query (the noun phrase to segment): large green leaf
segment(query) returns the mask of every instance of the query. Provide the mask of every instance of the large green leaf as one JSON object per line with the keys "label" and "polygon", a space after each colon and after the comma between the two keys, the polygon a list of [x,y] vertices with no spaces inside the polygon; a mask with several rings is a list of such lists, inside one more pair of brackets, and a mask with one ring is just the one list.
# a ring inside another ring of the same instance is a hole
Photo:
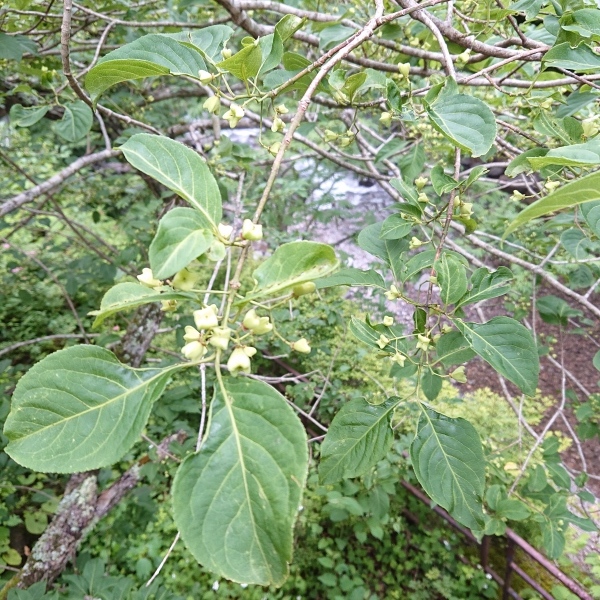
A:
{"label": "large green leaf", "polygon": [[475,356],[475,353],[463,335],[458,331],[452,331],[441,336],[435,345],[438,360],[446,367],[453,365],[465,363]]}
{"label": "large green leaf", "polygon": [[591,202],[582,204],[581,208],[581,212],[588,225],[594,234],[600,239],[600,201],[595,202]]}
{"label": "large green leaf", "polygon": [[393,397],[378,405],[371,405],[363,399],[356,399],[346,403],[336,415],[321,446],[321,459],[319,469],[320,483],[331,484],[345,478],[357,477],[363,475],[386,455],[393,440],[393,433],[390,423],[393,411],[400,399]]}
{"label": "large green leaf", "polygon": [[255,289],[244,298],[247,300],[274,294],[302,283],[314,280],[329,274],[337,268],[339,262],[332,247],[326,244],[307,241],[300,241],[283,244],[253,272],[253,277],[256,283]]}
{"label": "large green leaf", "polygon": [[37,55],[38,46],[36,42],[23,35],[9,35],[0,31],[0,59],[4,59],[20,61],[24,53],[29,53],[35,55]]}
{"label": "large green leaf", "polygon": [[473,529],[482,529],[484,518],[482,507],[482,499],[485,481],[485,463],[480,438],[474,427],[463,418],[451,418],[426,408],[422,408],[415,436],[410,448],[410,454],[414,470],[418,480],[432,500],[447,510],[460,523]]}
{"label": "large green leaf", "polygon": [[590,253],[594,251],[594,245],[591,241],[581,229],[575,227],[565,230],[561,235],[560,241],[563,247],[577,260],[583,260],[590,257]]}
{"label": "large green leaf", "polygon": [[4,433],[10,441],[5,451],[17,462],[35,471],[70,473],[91,470],[111,465],[120,459],[139,438],[146,424],[152,405],[162,392],[173,369],[134,369],[120,363],[109,350],[92,346],[81,345],[61,350],[50,355],[35,365],[20,379],[13,394],[11,411],[5,423]]}
{"label": "large green leaf", "polygon": [[172,34],[165,34],[185,45],[189,45],[198,50],[202,53],[203,57],[212,62],[220,55],[222,49],[233,33],[233,29],[227,25],[222,24],[218,24],[198,29]]}
{"label": "large green leaf", "polygon": [[517,215],[517,217],[510,223],[503,236],[505,238],[516,229],[531,220],[538,217],[563,209],[572,207],[590,201],[600,200],[600,172],[595,172],[564,185],[554,192],[538,200],[527,207]]}
{"label": "large green leaf", "polygon": [[553,47],[544,55],[543,64],[546,66],[568,69],[577,72],[592,72],[600,68],[600,55],[596,54],[591,48],[584,44],[582,44],[575,48],[571,47],[570,43],[564,42]]}
{"label": "large green leaf", "polygon": [[435,268],[440,289],[440,297],[445,304],[452,304],[458,301],[467,292],[467,276],[465,266],[456,258],[448,253],[444,253],[439,261],[435,264]]}
{"label": "large green leaf", "polygon": [[92,326],[96,329],[106,318],[116,313],[150,303],[166,300],[178,300],[195,299],[195,296],[181,292],[160,291],[132,282],[126,282],[117,284],[108,290],[102,299],[99,310],[89,312],[90,315],[97,316]]}
{"label": "large green leaf", "polygon": [[217,64],[218,67],[245,81],[257,75],[260,69],[262,62],[262,52],[259,45],[250,44],[229,58],[224,60]]}
{"label": "large green leaf", "polygon": [[177,194],[202,213],[211,225],[216,228],[222,217],[221,195],[216,181],[202,158],[194,151],[185,145],[165,137],[142,133],[132,136],[121,148],[128,162],[139,170],[155,179]]}
{"label": "large green leaf", "polygon": [[482,156],[489,151],[495,139],[497,129],[494,116],[490,108],[480,99],[465,94],[442,95],[431,105],[426,103],[425,107],[434,127],[450,140],[453,144],[464,150],[471,152],[474,157]]}
{"label": "large green leaf", "polygon": [[332,275],[319,279],[316,283],[318,289],[322,289],[341,285],[358,286],[385,288],[385,283],[383,278],[376,270],[362,270],[350,267],[341,270]]}
{"label": "large green leaf", "polygon": [[458,302],[457,306],[462,306],[504,295],[511,289],[510,283],[513,279],[513,273],[506,267],[501,266],[497,270],[492,272],[483,267],[476,270],[471,277],[471,290]]}
{"label": "large green leaf", "polygon": [[403,255],[409,248],[409,244],[407,240],[403,239],[382,239],[383,222],[379,222],[371,225],[362,230],[358,237],[358,245],[364,250],[386,262],[391,267],[393,275],[395,279],[401,279],[404,267],[404,259]]}
{"label": "large green leaf", "polygon": [[549,150],[544,156],[536,157],[529,157],[528,160],[534,170],[539,170],[549,165],[570,166],[578,167],[580,166],[587,167],[600,164],[600,140],[594,139],[582,144],[575,144],[554,149]]}
{"label": "large green leaf", "polygon": [[62,119],[53,125],[53,129],[59,136],[68,141],[75,142],[80,140],[85,137],[90,130],[93,123],[93,113],[87,104],[80,100],[64,105],[64,113]]}
{"label": "large green leaf", "polygon": [[530,396],[535,394],[540,370],[538,354],[534,340],[529,330],[513,319],[506,317],[496,317],[483,324],[465,322],[458,320],[454,321],[475,352],[501,374],[514,384],[524,393]]}
{"label": "large green leaf", "polygon": [[50,106],[42,106],[24,107],[19,104],[15,104],[10,109],[10,121],[11,125],[19,127],[29,127],[41,120],[50,109]]}
{"label": "large green leaf", "polygon": [[198,77],[198,70],[206,70],[206,65],[202,55],[188,44],[182,43],[168,35],[156,34],[148,34],[111,52],[102,58],[88,73],[85,80],[85,85],[91,96],[95,100],[107,89],[120,82],[142,79],[147,77],[171,74],[182,74]]}
{"label": "large green leaf", "polygon": [[264,585],[280,585],[285,581],[292,552],[293,530],[307,474],[308,459],[306,435],[303,426],[283,396],[267,384],[246,378],[238,379],[227,378],[224,382],[227,397],[217,390],[210,409],[210,429],[199,452],[188,456],[179,467],[172,489],[174,517],[183,540],[194,556],[204,567],[223,577],[240,583]]}
{"label": "large green leaf", "polygon": [[211,229],[211,224],[202,213],[190,208],[175,208],[170,211],[160,220],[158,229],[149,249],[149,260],[154,276],[159,279],[164,279],[171,276],[188,265],[193,260],[208,250],[214,239]]}

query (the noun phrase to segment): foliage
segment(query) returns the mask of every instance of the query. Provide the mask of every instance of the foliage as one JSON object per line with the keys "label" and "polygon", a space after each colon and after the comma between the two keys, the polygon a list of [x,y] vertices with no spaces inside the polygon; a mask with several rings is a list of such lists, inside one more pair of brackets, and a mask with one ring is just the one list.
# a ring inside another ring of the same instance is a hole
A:
{"label": "foliage", "polygon": [[[347,3],[315,15],[311,2],[251,14],[223,0],[216,6],[184,1],[122,8],[105,1],[35,10],[28,0],[12,0],[1,16],[0,62],[8,67],[0,81],[11,151],[0,155],[11,177],[0,213],[5,267],[17,280],[0,312],[2,332],[18,331],[3,350],[17,352],[5,367],[12,403],[3,403],[3,460],[21,476],[32,469],[32,483],[46,485],[45,473],[102,471],[140,458],[134,446],[146,432],[163,439],[181,427],[190,437],[180,450],[175,474],[161,482],[161,494],[169,494],[178,533],[196,561],[216,575],[245,585],[284,586],[291,567],[294,530],[309,468],[308,437],[323,442],[313,450],[320,460],[312,490],[333,522],[349,521],[358,541],[385,538],[390,514],[374,506],[398,492],[395,485],[376,487],[372,478],[414,476],[431,498],[477,536],[504,533],[507,522],[520,522],[552,559],[562,555],[568,523],[595,532],[584,505],[596,501],[588,489],[585,456],[579,473],[564,467],[560,455],[562,437],[550,432],[571,395],[562,344],[574,321],[582,332],[600,313],[592,298],[599,280],[598,129],[595,113],[599,8],[592,2],[441,3]],[[450,384],[467,384],[465,366],[475,359],[498,375],[517,420],[519,452],[500,450],[517,442],[502,428],[483,437],[484,424],[445,397]],[[377,180],[388,202],[354,226],[363,265],[343,268],[333,243],[331,220],[344,232],[353,222],[353,211],[322,190],[342,170]],[[533,429],[526,398],[539,398],[540,354],[562,373],[559,405],[541,435]],[[363,576],[330,556],[318,578],[325,597],[369,595]],[[154,334],[164,318],[164,335],[142,367],[127,365],[119,347],[147,325]],[[580,437],[597,437],[597,397],[575,380],[585,398],[577,410]],[[54,506],[31,511],[14,500],[10,487],[8,504],[31,534],[41,533]],[[411,593],[444,594],[450,580],[432,566]],[[349,285],[360,305],[342,315],[320,305]],[[498,162],[507,177],[520,177],[512,196],[488,191],[497,184],[487,174]],[[559,361],[537,336],[537,316],[558,329]],[[132,594],[133,581],[105,579],[106,590],[85,590],[94,594]],[[393,466],[388,454],[399,445],[410,454],[411,475]],[[85,582],[106,566],[94,558],[81,567]],[[259,129],[254,143],[237,136],[248,119]],[[2,533],[0,548],[5,563],[18,564]],[[153,306],[162,308],[154,324],[136,321]],[[67,194],[59,187],[75,173],[81,177]],[[302,372],[318,368],[320,391]],[[479,593],[494,587],[470,572]],[[537,277],[552,290],[539,298]],[[59,339],[69,345],[43,357]],[[352,347],[339,366],[337,356],[350,343]],[[295,389],[275,389],[295,378]],[[49,345],[23,351],[30,341]]]}

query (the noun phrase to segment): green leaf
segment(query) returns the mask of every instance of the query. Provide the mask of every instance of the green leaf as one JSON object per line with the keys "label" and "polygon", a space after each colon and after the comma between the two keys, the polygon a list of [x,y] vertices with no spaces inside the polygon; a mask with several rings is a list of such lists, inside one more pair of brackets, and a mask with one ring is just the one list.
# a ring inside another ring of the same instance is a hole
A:
{"label": "green leaf", "polygon": [[526,207],[510,224],[503,236],[503,240],[511,233],[524,224],[533,219],[563,209],[572,207],[590,201],[600,200],[600,172],[595,172],[564,185],[554,192],[540,199]]}
{"label": "green leaf", "polygon": [[[373,348],[379,351],[393,354],[406,351],[405,341],[402,339],[395,339],[403,336],[403,325],[396,325],[389,327],[382,324],[375,325],[371,324],[368,320],[364,321],[352,315],[348,328],[350,332],[359,340]],[[378,342],[382,334],[390,340],[382,349]]]}
{"label": "green leaf", "polygon": [[475,352],[471,348],[464,336],[458,331],[452,331],[441,336],[436,344],[437,357],[445,367],[453,365],[462,364],[468,361],[475,356]]}
{"label": "green leaf", "polygon": [[235,54],[217,64],[219,68],[230,73],[241,80],[246,81],[252,77],[256,77],[261,67],[262,61],[262,53],[261,49],[258,45],[250,44]]}
{"label": "green leaf", "polygon": [[466,305],[501,296],[509,292],[511,288],[510,282],[513,280],[513,275],[509,268],[501,266],[495,271],[491,271],[483,267],[476,270],[471,277],[471,290],[457,303],[457,307]]}
{"label": "green leaf", "polygon": [[118,83],[146,78],[152,76],[183,74],[198,78],[198,70],[206,70],[206,64],[201,54],[188,44],[180,42],[168,35],[156,34],[148,34],[107,54],[90,70],[85,79],[85,86],[94,101],[107,89]]}
{"label": "green leaf", "polygon": [[58,135],[69,142],[76,142],[85,137],[90,130],[93,123],[93,114],[90,108],[81,99],[64,106],[65,111],[61,120],[53,124],[53,129]]}
{"label": "green leaf", "polygon": [[465,267],[460,261],[450,254],[444,253],[439,261],[435,264],[435,268],[438,282],[440,289],[440,297],[445,304],[453,304],[463,297],[467,290],[467,276]]}
{"label": "green leaf", "polygon": [[375,156],[374,160],[376,163],[392,157],[396,154],[402,151],[409,143],[404,140],[402,140],[394,136],[392,139],[379,148]]}
{"label": "green leaf", "polygon": [[321,243],[306,241],[298,241],[280,245],[271,256],[260,265],[253,273],[253,277],[256,283],[255,289],[245,297],[245,301],[259,297],[276,294],[286,289],[308,281],[312,281],[329,274],[338,267],[339,262],[332,247]]}
{"label": "green leaf", "polygon": [[377,287],[385,289],[385,284],[382,276],[376,270],[361,270],[354,268],[345,268],[334,274],[320,279],[316,283],[317,288],[320,289],[342,285],[358,286]]}
{"label": "green leaf", "polygon": [[431,183],[436,193],[440,196],[449,192],[458,187],[458,182],[452,177],[444,172],[443,166],[438,164],[439,165],[434,166],[430,173]]}
{"label": "green leaf", "polygon": [[544,157],[548,152],[548,148],[534,148],[524,152],[512,160],[507,166],[505,170],[506,176],[513,178],[522,173],[530,173],[534,170],[531,164],[530,159],[537,157]]}
{"label": "green leaf", "polygon": [[593,166],[600,164],[600,140],[593,139],[585,143],[571,145],[549,150],[544,156],[538,157],[531,156],[528,159],[533,169],[537,171],[547,166],[552,165],[580,167]]}
{"label": "green leaf", "polygon": [[365,474],[380,460],[385,456],[393,441],[393,433],[390,422],[393,411],[400,399],[391,397],[381,404],[373,406],[362,399],[354,399],[344,405],[334,418],[321,447],[321,459],[319,467],[319,477],[322,484],[331,484],[346,478],[358,477]]}
{"label": "green leaf", "polygon": [[441,391],[443,380],[437,373],[429,369],[425,369],[421,377],[420,385],[423,393],[427,399],[427,400],[432,401],[436,399]]}
{"label": "green leaf", "polygon": [[117,462],[140,437],[145,426],[153,403],[160,396],[173,369],[134,369],[120,363],[112,353],[105,349],[92,346],[80,345],[55,352],[36,364],[19,380],[12,398],[12,409],[5,423],[4,434],[10,439],[6,451],[16,462],[33,470],[43,472],[74,473],[105,467]]}
{"label": "green leaf", "polygon": [[401,171],[402,176],[405,181],[412,181],[419,176],[423,169],[425,162],[425,152],[422,143],[416,143],[413,149],[408,153],[400,158],[398,162],[398,165]]}
{"label": "green leaf", "polygon": [[515,499],[503,499],[498,502],[495,510],[499,516],[515,521],[527,519],[531,513],[526,504],[519,500]]}
{"label": "green leaf", "polygon": [[405,265],[405,269],[402,275],[402,280],[406,281],[412,277],[433,266],[435,260],[436,250],[426,250],[416,254],[407,261]]}
{"label": "green leaf", "polygon": [[404,268],[404,259],[403,254],[407,251],[409,246],[408,241],[404,239],[388,240],[381,239],[381,234],[383,223],[381,222],[369,226],[362,230],[358,237],[358,243],[359,247],[382,260],[392,268],[394,278],[399,279]]}
{"label": "green leaf", "polygon": [[599,372],[600,370],[600,351],[598,351],[594,356],[593,361],[593,365]]}
{"label": "green leaf", "polygon": [[29,127],[41,120],[50,109],[50,106],[32,107],[28,107],[24,108],[21,104],[14,104],[10,110],[10,121],[11,125],[19,127]]}
{"label": "green leaf", "polygon": [[496,317],[485,323],[481,324],[464,322],[456,319],[455,323],[470,344],[474,351],[497,371],[518,387],[526,395],[533,396],[536,390],[539,374],[539,359],[537,349],[533,338],[529,330],[513,319],[506,317]]}
{"label": "green leaf", "polygon": [[495,139],[497,129],[494,115],[488,106],[478,98],[463,94],[441,95],[433,105],[425,104],[426,110],[434,127],[455,145],[463,150],[471,152],[474,157],[485,155],[490,149]]}
{"label": "green leaf", "polygon": [[134,167],[158,181],[177,194],[202,213],[215,230],[222,218],[221,195],[217,183],[203,159],[192,149],[180,143],[165,137],[142,133],[132,136],[121,148],[128,162]]}
{"label": "green leaf", "polygon": [[562,233],[560,240],[563,247],[577,260],[582,260],[590,257],[590,253],[594,251],[594,245],[581,229],[573,227],[566,230]]}
{"label": "green leaf", "polygon": [[333,24],[335,25],[328,26],[322,30],[319,36],[319,50],[325,51],[334,46],[339,42],[346,40],[351,36],[356,33],[355,29],[339,24]]}
{"label": "green leaf", "polygon": [[29,53],[37,56],[37,43],[25,36],[21,35],[10,35],[0,32],[0,59],[14,60],[18,62],[20,61],[24,53]]}
{"label": "green leaf", "polygon": [[208,250],[213,241],[214,237],[211,231],[211,224],[202,213],[190,208],[175,208],[170,211],[160,220],[158,229],[149,249],[149,262],[155,278],[164,279],[173,275],[185,267],[193,260]]}
{"label": "green leaf", "polygon": [[391,215],[381,224],[380,239],[389,240],[399,239],[407,236],[413,228],[413,223],[407,221],[398,215]]}
{"label": "green leaf", "polygon": [[565,537],[563,532],[560,527],[553,521],[548,521],[540,523],[542,535],[542,541],[543,547],[547,555],[551,559],[558,559],[561,555],[565,546]]}
{"label": "green leaf", "polygon": [[485,481],[485,463],[480,438],[474,427],[463,418],[451,418],[423,407],[418,422],[415,437],[410,448],[411,461],[418,480],[432,500],[447,510],[460,523],[473,529],[481,529],[483,522],[482,499]]}
{"label": "green leaf", "polygon": [[592,72],[600,68],[600,55],[596,54],[591,48],[584,44],[582,44],[575,48],[571,48],[570,43],[566,42],[557,45],[550,49],[543,57],[543,65],[547,67],[564,68],[576,72]]}
{"label": "green leaf", "polygon": [[590,228],[595,235],[600,239],[600,201],[595,202],[588,202],[581,205],[581,213]]}
{"label": "green leaf", "polygon": [[577,10],[570,14],[570,24],[561,23],[561,29],[568,31],[573,31],[584,37],[589,38],[593,36],[600,36],[600,12],[596,9],[580,9],[582,10]]}
{"label": "green leaf", "polygon": [[281,586],[286,579],[292,554],[293,526],[296,519],[307,474],[308,460],[306,433],[303,426],[283,396],[266,383],[245,378],[238,379],[228,378],[224,380],[226,397],[217,389],[210,410],[210,428],[199,452],[188,456],[179,467],[172,488],[174,518],[183,540],[195,558],[205,567],[218,575],[240,583]]}
{"label": "green leaf", "polygon": [[214,62],[215,58],[220,56],[221,51],[233,33],[233,29],[227,25],[219,24],[174,34],[161,34],[172,38],[185,45],[191,46],[202,53],[203,57],[210,62]]}
{"label": "green leaf", "polygon": [[150,303],[166,300],[186,300],[195,299],[194,294],[186,294],[182,292],[162,292],[142,285],[138,283],[127,282],[116,285],[109,289],[102,299],[99,310],[88,313],[97,317],[93,324],[93,328],[97,328],[106,318],[116,313]]}

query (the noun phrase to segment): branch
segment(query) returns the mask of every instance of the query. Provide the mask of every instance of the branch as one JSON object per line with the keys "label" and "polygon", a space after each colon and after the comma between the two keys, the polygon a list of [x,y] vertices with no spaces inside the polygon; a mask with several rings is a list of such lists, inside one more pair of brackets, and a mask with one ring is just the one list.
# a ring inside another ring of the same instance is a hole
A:
{"label": "branch", "polygon": [[28,190],[17,195],[0,205],[0,218],[25,204],[33,201],[42,194],[52,191],[60,185],[67,179],[79,171],[88,166],[119,155],[121,150],[104,150],[97,153],[86,155],[76,160],[67,167],[44,182]]}

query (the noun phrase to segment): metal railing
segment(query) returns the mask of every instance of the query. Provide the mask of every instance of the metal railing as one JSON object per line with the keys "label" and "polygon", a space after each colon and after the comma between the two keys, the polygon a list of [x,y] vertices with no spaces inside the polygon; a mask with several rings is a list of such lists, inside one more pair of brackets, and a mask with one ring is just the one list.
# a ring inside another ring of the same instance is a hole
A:
{"label": "metal railing", "polygon": [[506,540],[504,576],[499,575],[491,566],[489,558],[491,543],[494,536],[484,536],[481,544],[470,531],[462,526],[442,508],[438,506],[431,506],[431,500],[420,490],[406,481],[401,481],[402,486],[414,496],[428,506],[454,528],[462,534],[467,540],[475,545],[479,546],[481,567],[498,583],[502,591],[502,600],[507,600],[511,597],[515,600],[524,600],[511,585],[514,573],[516,574],[545,600],[555,600],[554,596],[550,593],[515,561],[515,555],[518,548],[539,565],[563,586],[582,600],[594,600],[591,594],[587,591],[577,582],[562,571],[553,563],[512,530],[508,527],[504,536]]}

